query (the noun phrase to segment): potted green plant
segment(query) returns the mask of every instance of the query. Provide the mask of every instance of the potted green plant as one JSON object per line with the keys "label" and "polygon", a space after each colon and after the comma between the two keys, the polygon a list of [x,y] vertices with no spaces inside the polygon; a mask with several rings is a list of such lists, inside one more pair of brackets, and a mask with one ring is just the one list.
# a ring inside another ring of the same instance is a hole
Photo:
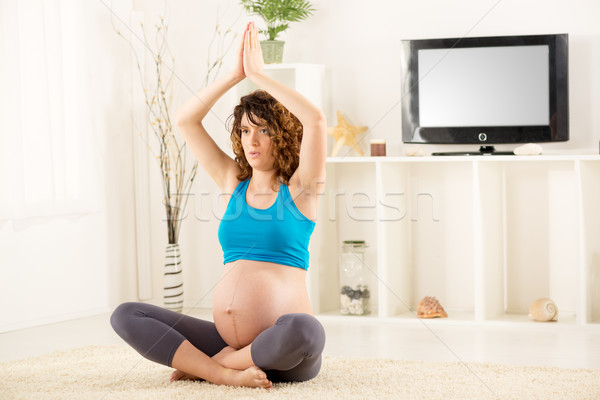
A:
{"label": "potted green plant", "polygon": [[282,62],[284,42],[276,39],[279,33],[283,32],[289,28],[289,23],[302,21],[308,18],[315,10],[310,2],[305,0],[241,0],[241,4],[248,13],[260,16],[265,22],[267,26],[267,30],[259,30],[259,32],[266,35],[269,39],[261,41],[261,47],[265,64]]}

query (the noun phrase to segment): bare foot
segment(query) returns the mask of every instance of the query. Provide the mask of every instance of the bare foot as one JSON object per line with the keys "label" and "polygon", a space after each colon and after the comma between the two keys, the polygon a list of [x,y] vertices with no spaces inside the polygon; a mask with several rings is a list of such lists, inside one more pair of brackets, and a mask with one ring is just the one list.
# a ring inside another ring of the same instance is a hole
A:
{"label": "bare foot", "polygon": [[258,387],[266,389],[270,389],[273,387],[272,382],[267,379],[266,373],[256,366],[252,366],[245,370],[241,371],[229,369],[222,383],[222,384],[232,386],[254,387]]}
{"label": "bare foot", "polygon": [[199,378],[193,375],[185,373],[179,370],[175,370],[171,375],[170,380],[171,382],[175,381],[184,380],[201,380],[201,378]]}
{"label": "bare foot", "polygon": [[[270,389],[273,387],[272,383],[267,378],[266,373],[256,366],[251,367],[242,371],[231,369],[226,369],[226,374],[221,382],[215,382],[213,383],[231,386],[256,387]],[[172,382],[182,380],[204,380],[197,377],[179,370],[175,370],[171,375],[170,380]]]}

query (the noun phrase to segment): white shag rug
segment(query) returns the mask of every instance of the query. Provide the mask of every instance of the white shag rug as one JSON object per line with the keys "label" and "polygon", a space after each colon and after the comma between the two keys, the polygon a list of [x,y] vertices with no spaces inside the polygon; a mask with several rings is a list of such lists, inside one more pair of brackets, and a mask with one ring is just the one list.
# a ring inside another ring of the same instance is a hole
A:
{"label": "white shag rug", "polygon": [[600,369],[569,369],[538,367],[516,367],[488,364],[466,363],[443,363],[374,359],[357,359],[325,357],[321,372],[318,377],[308,382],[275,384],[273,390],[225,387],[197,381],[182,381],[170,383],[169,378],[172,369],[145,360],[130,348],[117,346],[90,346],[73,350],[56,352],[42,356],[0,363],[0,399],[68,400],[119,399],[135,400],[150,399],[164,400],[185,399],[336,399],[544,399],[600,399]]}

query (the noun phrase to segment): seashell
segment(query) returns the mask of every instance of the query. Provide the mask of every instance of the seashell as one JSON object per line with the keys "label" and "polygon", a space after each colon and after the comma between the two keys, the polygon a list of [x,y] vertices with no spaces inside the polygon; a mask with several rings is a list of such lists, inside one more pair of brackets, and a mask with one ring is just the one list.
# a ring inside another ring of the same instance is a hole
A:
{"label": "seashell", "polygon": [[436,318],[440,317],[442,318],[447,317],[447,314],[439,302],[435,297],[424,297],[418,305],[417,310],[417,316],[420,318]]}
{"label": "seashell", "polygon": [[544,322],[551,321],[557,321],[558,315],[558,309],[555,303],[551,299],[547,298],[541,298],[531,303],[529,317],[533,318],[536,321]]}

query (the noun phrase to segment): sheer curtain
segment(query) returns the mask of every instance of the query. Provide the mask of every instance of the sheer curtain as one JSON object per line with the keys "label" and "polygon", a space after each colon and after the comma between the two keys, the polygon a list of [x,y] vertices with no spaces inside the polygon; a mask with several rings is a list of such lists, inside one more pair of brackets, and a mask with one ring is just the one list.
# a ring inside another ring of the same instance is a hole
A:
{"label": "sheer curtain", "polygon": [[0,220],[15,220],[36,217],[48,217],[94,211],[98,206],[96,188],[98,178],[97,163],[94,150],[91,102],[84,99],[92,97],[89,91],[89,73],[86,64],[85,28],[79,11],[82,3],[68,0],[0,0]]}

